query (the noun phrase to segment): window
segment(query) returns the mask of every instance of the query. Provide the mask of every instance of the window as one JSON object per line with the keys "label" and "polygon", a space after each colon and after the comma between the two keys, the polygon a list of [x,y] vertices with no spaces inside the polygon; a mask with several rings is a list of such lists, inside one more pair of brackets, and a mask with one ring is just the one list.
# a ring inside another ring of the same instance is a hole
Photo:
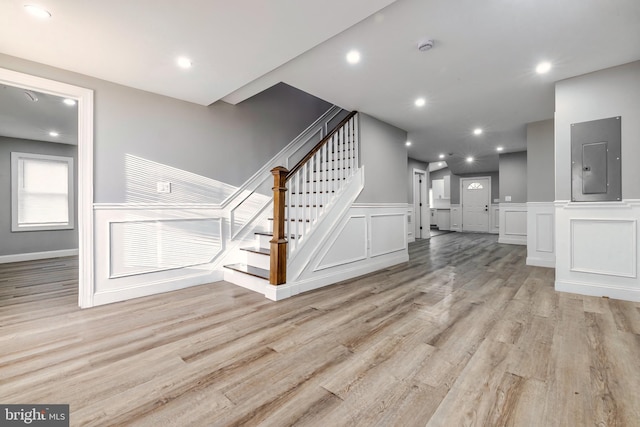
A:
{"label": "window", "polygon": [[472,182],[472,183],[468,185],[467,189],[470,190],[478,190],[483,189],[483,185],[480,183],[476,182]]}
{"label": "window", "polygon": [[73,181],[73,158],[56,156],[11,152],[12,176],[12,231],[22,231],[74,229]]}

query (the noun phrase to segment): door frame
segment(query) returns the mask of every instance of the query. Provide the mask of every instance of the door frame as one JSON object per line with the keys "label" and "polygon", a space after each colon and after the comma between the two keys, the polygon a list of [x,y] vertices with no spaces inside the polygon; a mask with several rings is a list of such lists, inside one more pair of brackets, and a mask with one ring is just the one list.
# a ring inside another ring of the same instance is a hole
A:
{"label": "door frame", "polygon": [[93,306],[93,296],[94,292],[93,279],[94,275],[93,208],[93,122],[94,118],[93,111],[94,105],[93,90],[2,68],[0,68],[0,84],[28,89],[61,97],[75,99],[78,107],[78,139],[77,143],[78,155],[78,192],[77,196],[78,204],[77,220],[78,234],[79,269],[78,284],[79,306],[83,308]]}
{"label": "door frame", "polygon": [[460,229],[463,233],[464,231],[464,181],[471,180],[483,179],[487,179],[488,181],[487,206],[488,206],[487,217],[487,228],[486,232],[489,233],[491,230],[491,215],[492,187],[491,176],[475,176],[473,177],[460,177]]}
{"label": "door frame", "polygon": [[[415,238],[422,238],[426,239],[430,238],[430,210],[427,187],[428,189],[428,178],[429,176],[426,170],[424,170],[413,168],[412,179],[413,194],[414,234]],[[422,202],[422,209],[417,209],[420,207],[416,205],[415,195],[417,194],[416,183],[416,175],[422,175],[423,185],[419,188],[422,190],[420,194]],[[428,225],[425,229],[425,224]]]}

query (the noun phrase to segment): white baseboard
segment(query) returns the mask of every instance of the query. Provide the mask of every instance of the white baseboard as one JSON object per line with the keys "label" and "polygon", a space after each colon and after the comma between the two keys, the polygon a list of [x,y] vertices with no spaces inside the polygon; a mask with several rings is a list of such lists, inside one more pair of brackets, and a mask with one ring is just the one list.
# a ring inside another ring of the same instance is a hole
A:
{"label": "white baseboard", "polygon": [[531,266],[535,266],[551,268],[555,268],[555,258],[553,259],[548,259],[536,257],[527,257],[526,260],[526,264]]}
{"label": "white baseboard", "polygon": [[236,271],[230,269],[224,268],[224,279],[225,281],[242,287],[261,294],[265,294],[265,286],[269,285],[266,280]]}
{"label": "white baseboard", "polygon": [[406,250],[396,253],[368,259],[364,261],[360,261],[353,268],[347,269],[342,269],[329,274],[308,278],[297,282],[274,286],[275,285],[267,285],[265,291],[265,296],[269,299],[276,301],[291,297],[298,294],[334,284],[370,273],[399,264],[409,261],[409,256]]}
{"label": "white baseboard", "polygon": [[523,245],[527,246],[527,238],[526,234],[525,236],[507,235],[509,236],[500,236],[498,240],[498,243],[506,244]]}
{"label": "white baseboard", "polygon": [[18,262],[46,259],[63,257],[72,256],[78,256],[78,249],[68,249],[66,250],[62,250],[17,254],[0,256],[0,264]]}
{"label": "white baseboard", "polygon": [[206,284],[223,280],[224,276],[223,271],[215,271],[204,273],[197,273],[190,276],[185,276],[173,278],[165,280],[159,280],[125,288],[121,288],[96,292],[93,301],[95,306],[137,298],[167,292],[173,291],[199,285]]}
{"label": "white baseboard", "polygon": [[564,281],[555,281],[555,291],[572,293],[590,296],[603,297],[609,297],[609,298],[629,301],[640,302],[640,289],[634,289],[611,286],[602,286],[593,284]]}

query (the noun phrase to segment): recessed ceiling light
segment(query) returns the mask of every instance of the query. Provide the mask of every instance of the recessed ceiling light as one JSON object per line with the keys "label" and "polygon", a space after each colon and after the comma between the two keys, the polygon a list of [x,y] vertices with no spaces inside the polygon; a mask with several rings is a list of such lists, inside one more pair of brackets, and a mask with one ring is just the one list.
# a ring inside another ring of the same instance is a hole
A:
{"label": "recessed ceiling light", "polygon": [[483,132],[484,131],[480,128],[477,128],[473,130],[474,135],[481,135]]}
{"label": "recessed ceiling light", "polygon": [[46,19],[52,17],[51,13],[44,9],[40,7],[33,5],[24,5],[25,10],[31,15],[41,19]]}
{"label": "recessed ceiling light", "polygon": [[438,166],[443,166],[443,162],[438,162]]}
{"label": "recessed ceiling light", "polygon": [[74,106],[76,103],[76,101],[72,99],[68,98],[67,98],[63,100],[63,103],[69,106]]}
{"label": "recessed ceiling light", "polygon": [[468,163],[472,163],[474,160],[474,158],[470,156],[466,158],[466,160]]}
{"label": "recessed ceiling light", "polygon": [[59,133],[55,131],[50,131],[49,134],[51,137],[58,137],[59,135]]}
{"label": "recessed ceiling light", "polygon": [[422,106],[426,105],[426,99],[421,97],[422,98],[417,98],[414,103],[416,107],[424,107]]}
{"label": "recessed ceiling light", "polygon": [[406,141],[405,145],[407,146],[411,146],[412,145],[411,141]]}
{"label": "recessed ceiling light", "polygon": [[192,62],[189,58],[185,57],[180,57],[178,58],[177,59],[177,65],[182,68],[187,69],[192,67]]}
{"label": "recessed ceiling light", "polygon": [[445,158],[445,154],[440,154],[439,157],[440,159],[444,159]]}
{"label": "recessed ceiling light", "polygon": [[499,152],[502,152],[504,148],[500,146],[495,149]]}
{"label": "recessed ceiling light", "polygon": [[549,72],[552,66],[550,62],[542,62],[538,64],[536,68],[536,72],[539,74],[543,74]]}
{"label": "recessed ceiling light", "polygon": [[356,64],[360,62],[361,57],[360,53],[356,50],[352,50],[347,53],[346,58],[347,62],[351,64]]}

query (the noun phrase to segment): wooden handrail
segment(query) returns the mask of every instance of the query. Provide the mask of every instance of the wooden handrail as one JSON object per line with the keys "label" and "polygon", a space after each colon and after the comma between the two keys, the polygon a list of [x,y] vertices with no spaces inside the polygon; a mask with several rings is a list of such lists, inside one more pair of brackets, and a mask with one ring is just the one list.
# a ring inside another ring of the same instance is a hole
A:
{"label": "wooden handrail", "polygon": [[286,178],[287,182],[298,170],[302,168],[305,163],[309,161],[335,133],[339,130],[352,118],[357,114],[357,111],[353,111],[343,119],[340,123],[319,142],[314,147],[307,155],[303,158],[287,173]]}

